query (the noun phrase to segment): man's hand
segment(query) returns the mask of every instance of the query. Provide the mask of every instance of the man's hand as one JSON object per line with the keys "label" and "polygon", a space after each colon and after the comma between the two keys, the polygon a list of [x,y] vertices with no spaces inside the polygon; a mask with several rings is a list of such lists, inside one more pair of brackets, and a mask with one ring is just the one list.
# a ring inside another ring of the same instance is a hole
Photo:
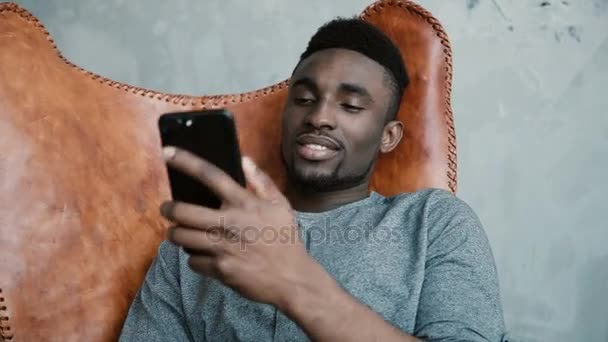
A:
{"label": "man's hand", "polygon": [[310,258],[299,238],[293,211],[287,200],[268,176],[247,158],[243,159],[244,173],[251,191],[242,187],[216,166],[185,151],[170,147],[164,150],[165,158],[168,165],[193,177],[209,187],[223,201],[220,210],[172,201],[164,203],[161,208],[162,215],[177,225],[169,229],[169,240],[178,246],[182,246],[189,255],[189,265],[194,271],[217,279],[249,299],[264,303],[280,306],[292,295],[291,290],[297,287],[307,269],[316,268],[314,260]]}

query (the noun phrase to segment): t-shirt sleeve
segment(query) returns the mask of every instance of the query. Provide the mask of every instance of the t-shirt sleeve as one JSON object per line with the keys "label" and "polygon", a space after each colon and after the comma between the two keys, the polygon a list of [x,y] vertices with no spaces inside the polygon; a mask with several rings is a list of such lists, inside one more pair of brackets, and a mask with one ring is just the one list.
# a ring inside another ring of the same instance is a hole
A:
{"label": "t-shirt sleeve", "polygon": [[160,246],[158,254],[151,265],[140,288],[133,301],[128,312],[127,318],[123,326],[119,341],[123,342],[140,341],[188,341],[192,340],[187,328],[183,310],[179,280],[179,248],[165,240]]}
{"label": "t-shirt sleeve", "polygon": [[473,211],[466,203],[447,192],[437,192],[431,196],[425,211],[428,238],[425,271],[425,278],[422,285],[420,301],[415,324],[415,335],[428,342],[461,341],[488,341],[495,342],[506,341],[504,324],[497,272],[493,255],[481,223]]}

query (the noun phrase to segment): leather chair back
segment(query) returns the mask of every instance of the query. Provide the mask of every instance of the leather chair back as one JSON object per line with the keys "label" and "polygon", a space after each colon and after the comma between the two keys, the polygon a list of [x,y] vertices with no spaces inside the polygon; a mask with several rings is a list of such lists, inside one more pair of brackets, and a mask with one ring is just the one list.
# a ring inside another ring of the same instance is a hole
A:
{"label": "leather chair back", "polygon": [[[161,113],[183,110],[226,107],[235,114],[243,153],[249,155],[283,187],[285,178],[279,153],[280,113],[287,94],[287,81],[247,93],[216,96],[187,96],[140,88],[110,80],[82,69],[64,58],[41,23],[27,11],[14,3],[0,3],[0,335],[5,340],[30,341],[109,341],[117,338],[129,306],[165,233],[166,224],[159,216],[159,205],[169,194],[156,124]],[[385,31],[401,49],[411,77],[411,83],[404,96],[399,117],[405,124],[405,137],[395,152],[382,157],[373,176],[371,189],[386,195],[432,187],[456,191],[456,147],[450,100],[452,69],[450,43],[440,23],[426,10],[411,1],[381,0],[371,4],[360,16]]]}

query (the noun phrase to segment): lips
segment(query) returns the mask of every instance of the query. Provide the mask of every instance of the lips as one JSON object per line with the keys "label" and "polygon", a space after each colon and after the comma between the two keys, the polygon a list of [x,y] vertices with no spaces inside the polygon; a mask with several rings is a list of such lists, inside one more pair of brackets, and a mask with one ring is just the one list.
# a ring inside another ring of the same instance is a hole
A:
{"label": "lips", "polygon": [[309,134],[302,134],[296,139],[297,145],[297,151],[300,157],[312,161],[320,161],[329,159],[335,156],[341,148],[341,146],[338,142],[331,138],[324,136]]}
{"label": "lips", "polygon": [[303,145],[316,145],[327,148],[333,150],[339,150],[341,147],[339,143],[335,140],[326,136],[317,135],[311,134],[303,134],[299,136],[296,140],[298,144]]}

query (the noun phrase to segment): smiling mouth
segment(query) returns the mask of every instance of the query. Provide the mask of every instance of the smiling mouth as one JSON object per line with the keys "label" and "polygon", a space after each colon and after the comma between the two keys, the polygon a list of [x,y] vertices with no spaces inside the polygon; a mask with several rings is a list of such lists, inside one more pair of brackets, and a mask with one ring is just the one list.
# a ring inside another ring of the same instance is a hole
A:
{"label": "smiling mouth", "polygon": [[330,150],[332,150],[326,146],[321,145],[317,144],[304,144],[300,146],[304,146],[309,149],[317,151]]}
{"label": "smiling mouth", "polygon": [[314,144],[298,144],[297,148],[297,152],[300,157],[307,160],[312,161],[321,161],[330,159],[338,154],[338,150],[334,150],[329,148],[325,146]]}
{"label": "smiling mouth", "polygon": [[307,134],[302,134],[297,137],[296,142],[297,144],[296,149],[299,156],[305,160],[314,161],[321,161],[329,159],[338,154],[341,149],[340,143],[334,139],[323,135]]}

